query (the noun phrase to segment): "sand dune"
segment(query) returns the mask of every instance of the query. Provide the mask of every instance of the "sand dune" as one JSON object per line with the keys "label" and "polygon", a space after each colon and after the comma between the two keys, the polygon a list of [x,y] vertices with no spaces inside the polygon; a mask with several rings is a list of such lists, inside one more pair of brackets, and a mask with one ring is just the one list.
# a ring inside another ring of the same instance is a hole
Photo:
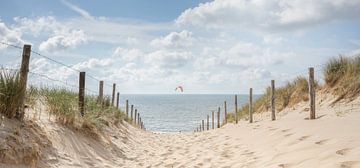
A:
{"label": "sand dune", "polygon": [[[307,102],[299,104],[295,107],[278,113],[276,121],[269,121],[270,112],[255,116],[255,123],[250,124],[246,121],[241,121],[236,125],[230,123],[219,129],[196,133],[157,134],[140,130],[125,123],[118,126],[113,125],[105,129],[100,137],[96,140],[76,130],[62,126],[48,120],[47,113],[42,113],[41,118],[35,122],[41,127],[38,131],[45,135],[52,145],[41,152],[39,167],[185,167],[235,167],[284,167],[360,167],[360,98],[349,103],[339,102],[335,106],[331,105],[333,99],[327,95],[318,98],[317,114],[318,120],[308,120]],[[27,167],[22,165],[0,164],[0,167]]]}

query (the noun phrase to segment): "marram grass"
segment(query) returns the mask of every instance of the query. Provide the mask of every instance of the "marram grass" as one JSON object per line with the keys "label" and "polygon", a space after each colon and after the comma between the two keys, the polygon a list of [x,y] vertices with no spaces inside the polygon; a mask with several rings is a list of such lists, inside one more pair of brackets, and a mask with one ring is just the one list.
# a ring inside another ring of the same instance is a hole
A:
{"label": "marram grass", "polygon": [[19,108],[21,102],[20,101],[20,96],[21,92],[20,81],[19,73],[16,71],[11,71],[3,69],[0,69],[0,113],[4,115],[8,118],[12,118],[16,117],[16,114]]}

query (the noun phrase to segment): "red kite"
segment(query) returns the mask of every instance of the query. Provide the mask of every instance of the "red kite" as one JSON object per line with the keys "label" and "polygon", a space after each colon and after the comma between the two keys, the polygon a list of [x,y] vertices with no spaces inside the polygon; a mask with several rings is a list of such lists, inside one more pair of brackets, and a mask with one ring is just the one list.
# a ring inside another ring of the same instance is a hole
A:
{"label": "red kite", "polygon": [[183,91],[183,87],[181,86],[177,86],[175,89],[175,91],[180,90],[182,93]]}

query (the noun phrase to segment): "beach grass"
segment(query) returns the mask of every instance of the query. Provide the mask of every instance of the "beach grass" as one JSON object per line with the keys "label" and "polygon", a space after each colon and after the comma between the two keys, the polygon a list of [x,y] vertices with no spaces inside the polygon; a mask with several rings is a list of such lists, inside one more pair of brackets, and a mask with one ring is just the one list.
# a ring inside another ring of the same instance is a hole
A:
{"label": "beach grass", "polygon": [[22,88],[21,89],[20,82],[19,71],[13,71],[2,69],[0,69],[0,113],[7,117],[8,118],[12,118],[16,117],[16,114],[19,108],[21,101],[20,97]]}
{"label": "beach grass", "polygon": [[337,58],[330,59],[325,65],[323,72],[325,79],[325,84],[334,94],[338,96],[337,101],[338,101],[344,98],[353,98],[357,96],[360,91],[360,54],[353,57],[346,57],[341,55]]}
{"label": "beach grass", "polygon": [[[276,99],[275,103],[275,107],[276,111],[280,111],[287,107],[290,107],[302,101],[308,101],[308,82],[306,78],[301,76],[297,76],[293,81],[288,81],[285,85],[280,87],[276,87],[275,92]],[[256,99],[253,103],[253,113],[259,113],[269,111],[271,107],[270,105],[271,95],[271,89],[272,88],[268,87],[263,94]],[[239,119],[248,119],[249,109],[249,103],[247,103],[238,109],[238,115]],[[227,118],[228,116],[228,122],[234,122],[235,120],[234,112],[228,113]],[[320,86],[316,80],[315,84],[316,88]]]}

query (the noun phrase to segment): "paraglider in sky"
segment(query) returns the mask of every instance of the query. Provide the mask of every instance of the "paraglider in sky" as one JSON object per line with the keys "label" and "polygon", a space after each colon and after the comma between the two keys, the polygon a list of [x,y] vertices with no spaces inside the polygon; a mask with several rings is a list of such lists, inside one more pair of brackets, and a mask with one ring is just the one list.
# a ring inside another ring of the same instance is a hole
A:
{"label": "paraglider in sky", "polygon": [[181,86],[177,86],[175,89],[175,91],[179,91],[178,90],[182,92],[183,92],[183,87]]}

